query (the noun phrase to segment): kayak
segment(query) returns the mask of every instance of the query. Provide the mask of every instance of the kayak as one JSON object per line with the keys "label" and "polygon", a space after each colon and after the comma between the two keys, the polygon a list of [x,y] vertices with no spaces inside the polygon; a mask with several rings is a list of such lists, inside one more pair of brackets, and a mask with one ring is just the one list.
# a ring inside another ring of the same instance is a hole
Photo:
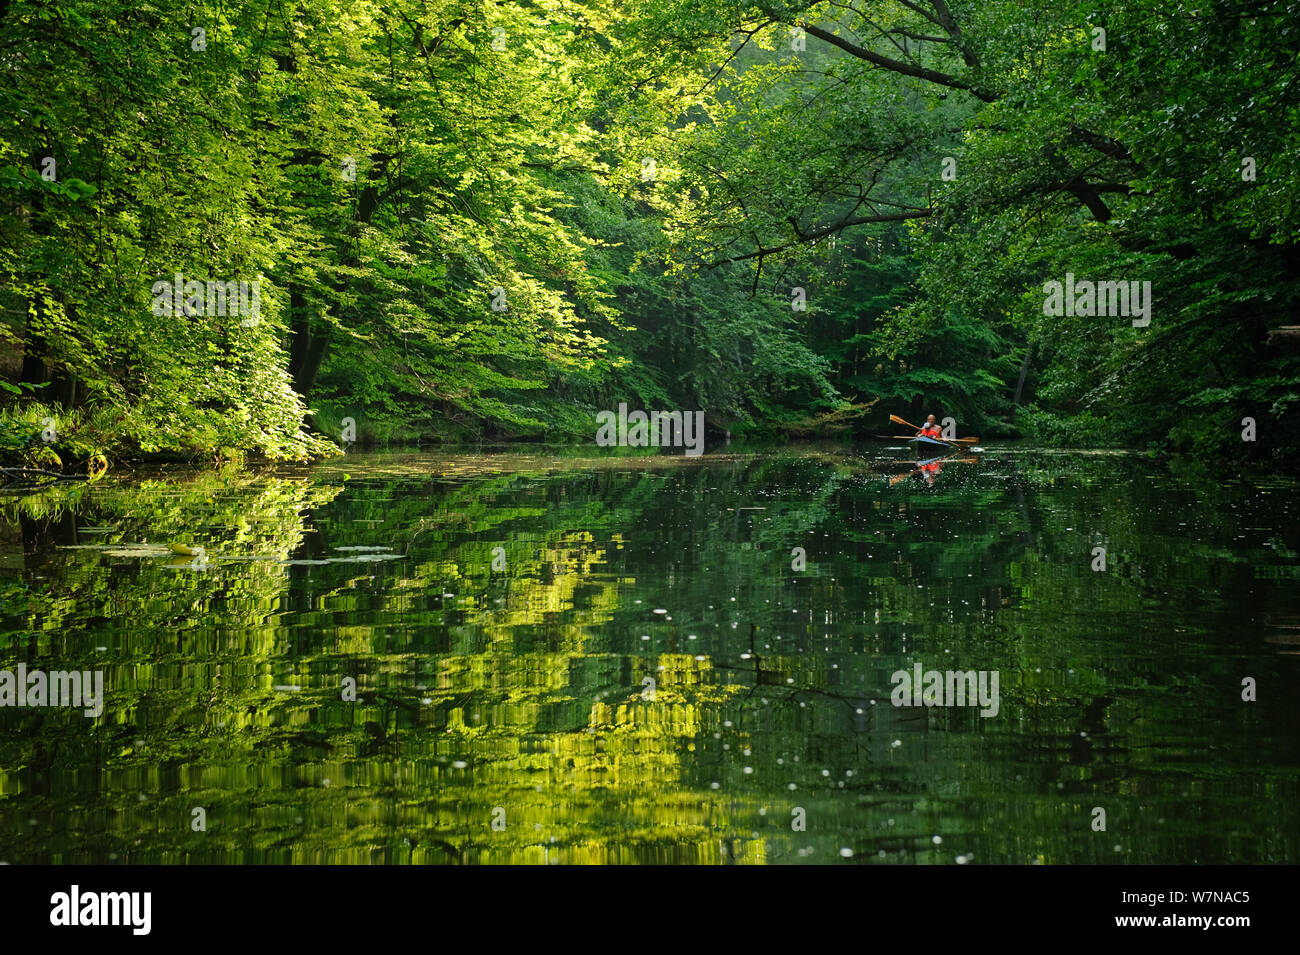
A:
{"label": "kayak", "polygon": [[946,442],[923,436],[918,436],[909,440],[909,443],[914,445],[918,458],[925,459],[948,454],[963,449],[959,446],[955,446]]}

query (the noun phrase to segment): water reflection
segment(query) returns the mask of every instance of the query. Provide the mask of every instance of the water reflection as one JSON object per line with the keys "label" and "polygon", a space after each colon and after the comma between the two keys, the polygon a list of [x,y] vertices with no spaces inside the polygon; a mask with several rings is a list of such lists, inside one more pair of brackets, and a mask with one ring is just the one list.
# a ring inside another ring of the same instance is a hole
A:
{"label": "water reflection", "polygon": [[[11,862],[1035,862],[1296,862],[1298,592],[1290,573],[1300,562],[1299,488],[1279,479],[1224,484],[1196,471],[1118,455],[1041,455],[1002,449],[896,483],[902,449],[741,452],[724,455],[593,458],[588,452],[353,457],[313,469],[171,475],[0,498],[0,668],[103,669],[107,702],[99,721],[59,708],[0,708],[0,860]],[[891,706],[891,673],[921,663],[926,669],[999,671],[1002,705],[993,719],[967,708]],[[1242,703],[1242,678],[1258,680],[1258,702]],[[1091,831],[1096,806],[1107,809],[1107,832]]]}
{"label": "water reflection", "polygon": [[[890,476],[887,481],[893,486],[914,477],[918,478],[920,483],[927,487],[933,487],[942,471],[950,465],[976,465],[981,462],[978,455],[957,451],[945,455],[929,457],[920,457],[915,462],[907,461],[894,462],[905,469],[901,473]],[[953,469],[960,472],[960,466]]]}

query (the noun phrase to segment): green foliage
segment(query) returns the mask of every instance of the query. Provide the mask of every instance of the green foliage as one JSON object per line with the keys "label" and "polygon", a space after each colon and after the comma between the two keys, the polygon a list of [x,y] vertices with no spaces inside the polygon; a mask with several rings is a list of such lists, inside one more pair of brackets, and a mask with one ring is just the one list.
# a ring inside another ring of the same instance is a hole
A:
{"label": "green foliage", "polygon": [[[95,422],[93,446],[124,456],[246,454],[293,460],[327,452],[350,417],[360,443],[590,437],[592,413],[618,404],[705,409],[714,427],[774,431],[877,401],[882,413],[862,426],[879,432],[884,410],[955,417],[963,429],[1062,440],[1180,448],[1243,458],[1300,451],[1290,430],[1254,447],[1234,437],[1240,418],[1278,419],[1296,400],[1297,355],[1267,340],[1300,300],[1300,87],[1294,81],[1296,0],[1256,0],[1243,4],[995,0],[982,4],[720,0],[629,6],[606,0],[507,6],[472,0],[298,0],[281,9],[17,0],[0,8],[8,82],[0,88],[0,346],[0,394],[15,421],[36,400],[61,421]],[[1043,284],[1065,275],[1153,283],[1153,323],[1043,315]],[[193,307],[160,311],[154,282],[252,282],[261,290],[256,322]]]}

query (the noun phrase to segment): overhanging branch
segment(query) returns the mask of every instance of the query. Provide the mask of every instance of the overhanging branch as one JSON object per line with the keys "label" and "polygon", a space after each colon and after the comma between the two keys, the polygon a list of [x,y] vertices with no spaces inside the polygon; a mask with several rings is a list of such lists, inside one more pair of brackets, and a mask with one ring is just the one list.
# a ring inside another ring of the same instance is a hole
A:
{"label": "overhanging branch", "polygon": [[857,225],[888,222],[895,222],[927,217],[931,215],[931,210],[919,210],[915,211],[852,217],[837,223],[806,232],[796,231],[796,238],[769,248],[760,248],[751,252],[722,259],[710,263],[707,267],[711,269],[727,264],[765,257],[787,249],[804,242],[814,241]]}

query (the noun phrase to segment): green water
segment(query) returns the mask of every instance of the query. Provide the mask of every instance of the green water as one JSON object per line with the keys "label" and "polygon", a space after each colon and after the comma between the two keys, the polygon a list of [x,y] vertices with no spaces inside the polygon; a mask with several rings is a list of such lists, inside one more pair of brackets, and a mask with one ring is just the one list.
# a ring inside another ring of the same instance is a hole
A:
{"label": "green water", "polygon": [[[1001,448],[927,476],[910,473],[905,451],[879,446],[626,458],[583,452],[349,456],[315,468],[113,477],[95,485],[0,495],[0,669],[102,670],[106,700],[98,719],[69,708],[0,708],[0,861],[12,863],[552,862],[863,863],[1294,863],[1300,860],[1300,484],[1266,473],[1225,480],[1185,462]],[[924,669],[997,671],[1001,705],[993,717],[969,707],[893,707],[891,675],[920,663]],[[170,555],[171,543],[203,546],[205,559]],[[1241,699],[1249,676],[1258,700]]]}

